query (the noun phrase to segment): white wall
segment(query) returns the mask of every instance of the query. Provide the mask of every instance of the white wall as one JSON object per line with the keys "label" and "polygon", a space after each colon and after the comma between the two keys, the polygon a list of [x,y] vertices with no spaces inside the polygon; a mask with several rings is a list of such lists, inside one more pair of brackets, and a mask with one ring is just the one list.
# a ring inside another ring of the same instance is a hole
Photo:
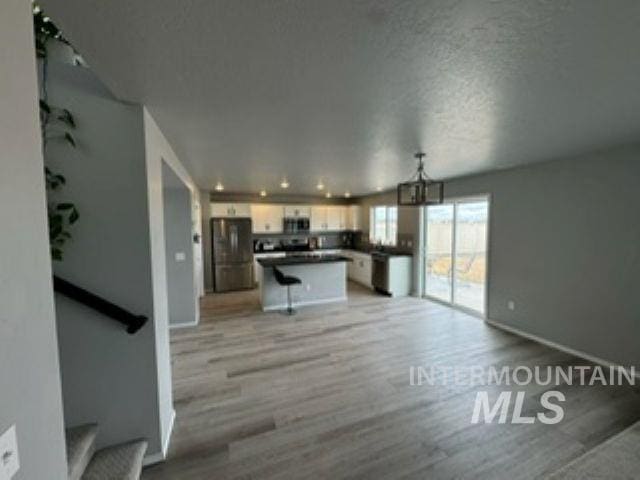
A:
{"label": "white wall", "polygon": [[47,153],[48,163],[68,178],[61,199],[74,200],[80,212],[80,220],[73,228],[73,240],[65,250],[64,261],[56,264],[55,269],[60,276],[136,314],[146,315],[150,320],[144,328],[133,336],[127,335],[122,325],[63,297],[57,299],[58,325],[66,422],[69,426],[96,421],[100,426],[98,441],[99,446],[145,437],[149,441],[148,460],[160,460],[165,454],[169,442],[174,414],[173,410],[168,325],[168,311],[161,166],[163,158],[189,187],[191,198],[196,190],[193,183],[148,113],[141,107],[116,101],[89,70],[51,63],[49,89],[51,103],[69,108],[79,126],[74,134],[79,147],[75,150],[60,142],[52,142]]}
{"label": "white wall", "polygon": [[38,118],[36,73],[35,69],[31,4],[22,0],[4,0],[0,20],[0,62],[2,70],[0,85],[0,131],[0,222],[2,229],[0,242],[0,433],[16,424],[21,468],[14,480],[55,479],[66,478],[66,466],[59,371],[46,217],[42,159]]}
{"label": "white wall", "polygon": [[[158,398],[161,422],[160,434],[164,445],[168,444],[174,416],[172,401],[171,371],[168,328],[169,322],[164,228],[162,168],[163,160],[190,190],[192,202],[192,211],[197,210],[193,206],[199,199],[198,189],[166,139],[148,110],[144,107],[144,131],[149,231],[151,250],[152,278],[154,305],[154,316],[156,324],[156,352],[158,383]],[[196,317],[195,322],[199,321],[198,297],[194,299]],[[194,277],[199,269],[194,266]]]}
{"label": "white wall", "polygon": [[141,108],[116,101],[89,70],[53,63],[49,67],[50,104],[67,107],[74,114],[78,127],[74,134],[79,148],[73,149],[62,142],[50,142],[47,152],[47,164],[67,177],[67,184],[61,193],[63,199],[74,200],[80,212],[80,220],[72,229],[73,239],[65,249],[64,261],[54,264],[56,274],[136,314],[146,315],[150,320],[136,335],[130,336],[119,323],[64,297],[56,296],[65,417],[67,427],[93,421],[99,423],[98,445],[102,446],[142,437],[149,439],[149,453],[160,452],[161,446],[156,355],[156,332],[161,329],[155,318],[151,279],[151,265],[144,151],[143,113]]}

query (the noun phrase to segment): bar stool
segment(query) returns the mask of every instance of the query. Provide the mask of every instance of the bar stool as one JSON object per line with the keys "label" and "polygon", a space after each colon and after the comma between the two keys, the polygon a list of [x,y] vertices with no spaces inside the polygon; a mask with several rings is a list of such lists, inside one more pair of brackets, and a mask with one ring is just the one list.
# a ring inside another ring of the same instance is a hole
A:
{"label": "bar stool", "polygon": [[277,267],[273,267],[273,271],[276,279],[279,285],[287,287],[287,309],[286,311],[289,316],[295,313],[292,307],[291,294],[291,285],[302,284],[301,280],[297,277],[284,275]]}

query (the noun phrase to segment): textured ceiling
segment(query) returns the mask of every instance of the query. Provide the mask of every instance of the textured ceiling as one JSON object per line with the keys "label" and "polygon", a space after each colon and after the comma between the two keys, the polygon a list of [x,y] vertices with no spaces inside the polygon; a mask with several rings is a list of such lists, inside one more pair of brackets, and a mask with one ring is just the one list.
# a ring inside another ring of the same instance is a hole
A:
{"label": "textured ceiling", "polygon": [[219,179],[229,191],[277,190],[283,174],[289,178],[292,193],[312,193],[319,177],[336,195],[347,190],[360,195],[409,177],[414,168],[413,153],[420,148],[428,151],[427,168],[432,177],[445,178],[581,153],[596,148],[640,140],[640,2],[633,0],[516,1],[334,0],[42,0],[42,4],[109,88],[122,99],[146,104],[200,186],[208,189]]}

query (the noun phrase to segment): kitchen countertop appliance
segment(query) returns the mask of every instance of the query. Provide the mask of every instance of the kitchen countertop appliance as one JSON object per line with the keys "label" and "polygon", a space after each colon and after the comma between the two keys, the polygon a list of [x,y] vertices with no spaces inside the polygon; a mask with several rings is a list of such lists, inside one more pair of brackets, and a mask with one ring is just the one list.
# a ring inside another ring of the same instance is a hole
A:
{"label": "kitchen countertop appliance", "polygon": [[253,256],[252,223],[250,218],[211,218],[214,288],[214,292],[223,292],[253,288]]}

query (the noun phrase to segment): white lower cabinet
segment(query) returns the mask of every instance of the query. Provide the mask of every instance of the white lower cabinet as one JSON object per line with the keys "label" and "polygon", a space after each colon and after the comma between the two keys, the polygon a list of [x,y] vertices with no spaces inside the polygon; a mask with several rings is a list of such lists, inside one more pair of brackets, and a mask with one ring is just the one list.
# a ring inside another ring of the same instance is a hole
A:
{"label": "white lower cabinet", "polygon": [[352,259],[347,268],[347,274],[348,278],[368,288],[372,288],[371,278],[372,268],[372,264],[371,255],[364,253],[351,250],[345,250],[342,254]]}

